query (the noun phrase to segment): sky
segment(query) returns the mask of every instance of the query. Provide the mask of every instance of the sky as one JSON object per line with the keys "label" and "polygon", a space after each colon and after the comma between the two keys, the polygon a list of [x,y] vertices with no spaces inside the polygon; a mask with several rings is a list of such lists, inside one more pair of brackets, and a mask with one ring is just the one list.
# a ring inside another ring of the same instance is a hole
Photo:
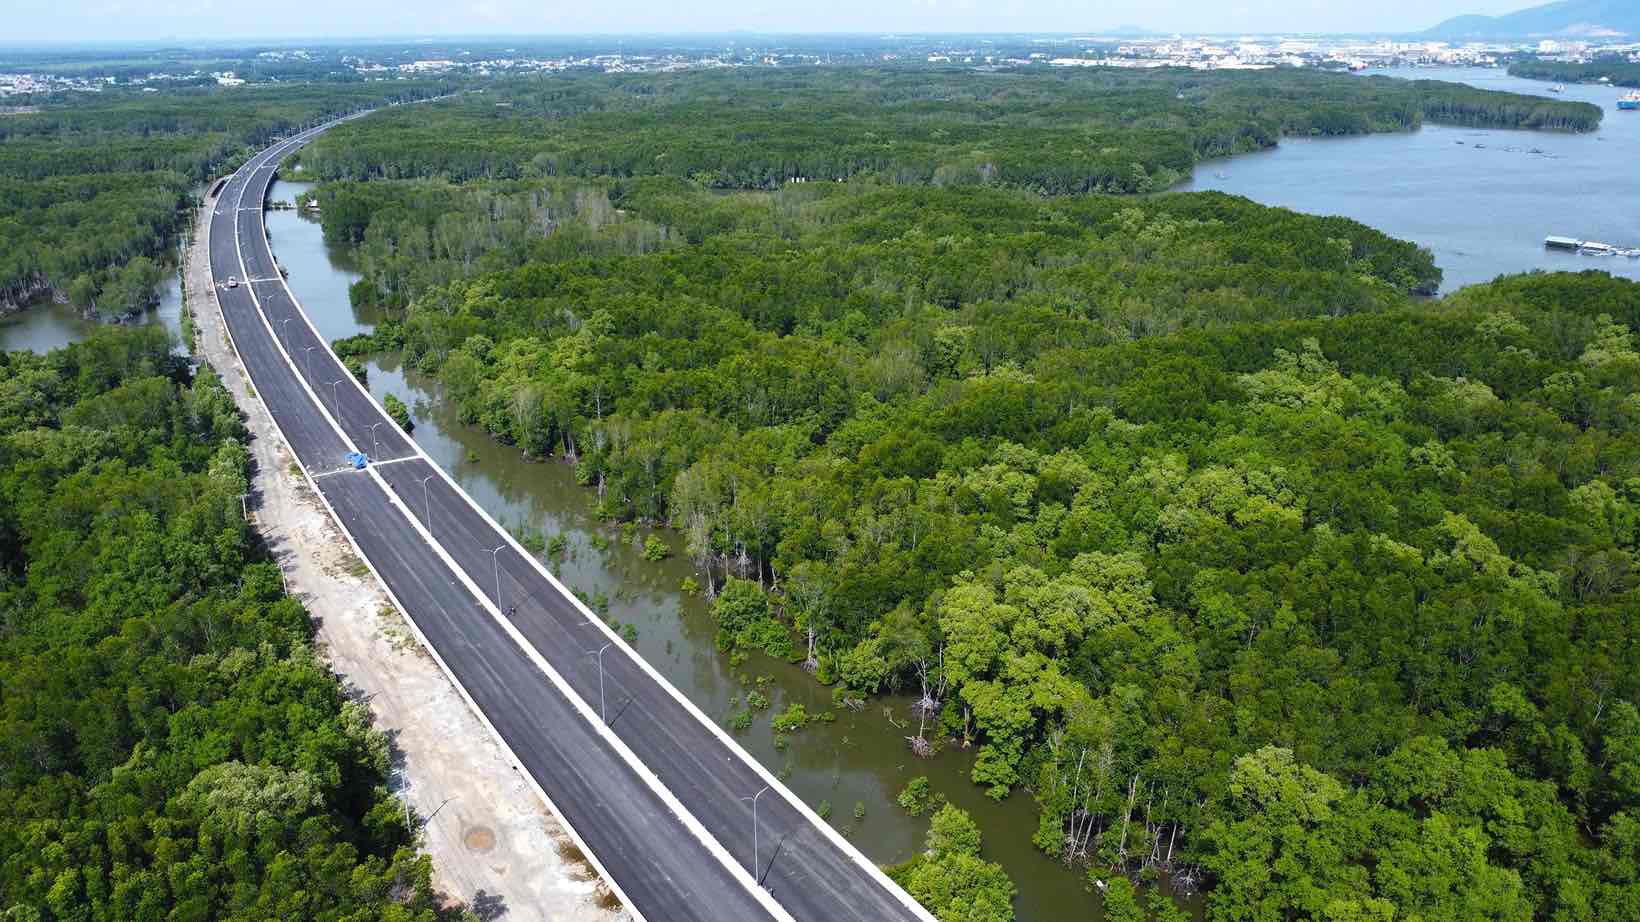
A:
{"label": "sky", "polygon": [[0,0],[1,40],[38,41],[345,37],[383,35],[654,33],[747,31],[756,32],[1089,32],[1129,25],[1164,31],[1223,32],[1403,32],[1423,30],[1450,16],[1466,13],[1499,14],[1535,4],[1533,0],[1090,0],[714,0],[322,0]]}

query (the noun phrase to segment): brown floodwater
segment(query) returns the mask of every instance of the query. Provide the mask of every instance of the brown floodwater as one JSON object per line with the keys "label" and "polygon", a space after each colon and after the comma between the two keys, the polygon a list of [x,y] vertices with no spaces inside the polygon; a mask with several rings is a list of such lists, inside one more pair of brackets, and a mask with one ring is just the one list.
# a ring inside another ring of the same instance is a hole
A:
{"label": "brown floodwater", "polygon": [[[462,423],[436,380],[400,365],[392,355],[368,363],[368,389],[378,399],[391,392],[405,401],[415,419],[414,440],[505,527],[564,539],[563,557],[544,557],[565,584],[588,598],[608,597],[607,615],[636,629],[636,649],[706,714],[727,722],[760,677],[771,708],[758,713],[750,729],[735,734],[742,745],[811,805],[830,803],[830,822],[874,860],[887,864],[914,856],[927,830],[927,817],[910,817],[894,801],[909,779],[925,774],[936,792],[971,813],[983,832],[985,857],[1001,863],[1021,892],[1014,906],[1022,922],[1101,919],[1099,907],[1082,874],[1044,856],[1030,844],[1037,817],[1029,791],[1018,791],[999,804],[969,780],[973,754],[950,744],[930,760],[913,756],[907,744],[910,698],[899,696],[873,699],[860,711],[839,710],[833,723],[812,723],[777,748],[769,717],[797,701],[812,713],[831,710],[831,692],[796,666],[756,653],[737,668],[715,646],[715,625],[703,599],[680,588],[694,568],[679,554],[659,563],[643,560],[637,547],[652,532],[678,548],[677,536],[666,530],[638,529],[631,540],[592,514],[591,493],[577,484],[569,464],[530,462],[477,427]],[[268,213],[267,224],[277,258],[289,270],[289,285],[324,336],[332,340],[370,330],[380,317],[351,308],[346,288],[359,277],[344,252],[326,245],[317,221],[289,210]],[[310,186],[282,181],[272,186],[271,199],[290,201]]]}

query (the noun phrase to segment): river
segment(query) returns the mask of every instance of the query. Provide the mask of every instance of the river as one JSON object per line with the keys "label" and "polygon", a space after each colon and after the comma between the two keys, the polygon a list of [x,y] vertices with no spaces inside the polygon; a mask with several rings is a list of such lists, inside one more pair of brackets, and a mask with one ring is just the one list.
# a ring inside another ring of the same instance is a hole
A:
{"label": "river", "polygon": [[[37,352],[45,352],[85,338],[104,322],[84,319],[76,308],[46,300],[31,305],[21,311],[0,318],[0,351],[27,350]],[[157,306],[133,318],[132,324],[161,324],[179,337],[182,299],[179,273],[171,270],[162,281]]]}
{"label": "river", "polygon": [[[1535,269],[1569,271],[1594,268],[1640,280],[1640,260],[1545,250],[1542,239],[1553,234],[1640,248],[1640,112],[1619,112],[1614,102],[1624,89],[1569,84],[1559,98],[1596,103],[1607,113],[1598,132],[1579,134],[1461,128],[1427,124],[1419,132],[1338,138],[1285,139],[1275,149],[1200,164],[1193,179],[1177,187],[1178,191],[1219,190],[1307,213],[1343,215],[1431,249],[1444,274],[1443,293],[1510,273]],[[1551,97],[1548,83],[1511,77],[1501,68],[1398,68],[1367,73],[1465,83],[1482,88]]]}
{"label": "river", "polygon": [[[1035,850],[1029,841],[1037,826],[1034,805],[1026,791],[997,804],[968,779],[972,755],[953,748],[927,761],[912,756],[906,742],[909,698],[877,699],[860,712],[840,711],[834,723],[815,723],[789,737],[785,749],[777,749],[768,717],[796,701],[812,712],[831,710],[830,692],[797,667],[757,654],[737,669],[715,648],[715,625],[702,598],[682,592],[681,583],[694,571],[680,553],[659,564],[643,560],[636,546],[651,532],[677,545],[671,533],[639,530],[632,541],[591,514],[590,492],[577,484],[567,464],[526,462],[515,448],[499,444],[480,428],[461,423],[437,381],[386,358],[368,362],[368,389],[378,400],[390,392],[407,402],[416,423],[412,438],[501,524],[564,537],[566,557],[548,563],[565,584],[587,596],[607,595],[609,616],[636,629],[638,651],[708,715],[723,720],[741,708],[749,687],[741,677],[768,677],[762,689],[772,703],[737,740],[813,807],[829,802],[831,822],[872,859],[885,864],[906,860],[920,848],[928,820],[909,817],[894,800],[909,779],[926,774],[935,790],[972,814],[984,832],[986,856],[1003,864],[1019,889],[1018,917],[1026,922],[1072,918],[1099,919],[1098,903],[1081,878]],[[360,276],[350,268],[346,253],[325,245],[318,222],[290,209],[267,213],[268,234],[291,288],[322,334],[331,340],[370,330],[380,317],[350,306],[346,288]],[[312,187],[280,180],[269,190],[272,201],[290,201]]]}
{"label": "river", "polygon": [[[1640,273],[1640,263],[1545,252],[1541,237],[1554,232],[1640,245],[1640,174],[1619,163],[1640,153],[1640,114],[1629,120],[1612,111],[1600,133],[1581,136],[1428,127],[1416,133],[1287,143],[1275,150],[1204,164],[1188,188],[1216,188],[1302,211],[1343,214],[1432,248],[1445,273],[1445,290],[1528,268],[1562,269],[1595,267]],[[769,714],[796,700],[812,712],[830,709],[829,691],[789,664],[756,655],[738,671],[714,646],[715,626],[702,599],[679,590],[692,568],[678,555],[660,564],[643,561],[633,544],[591,514],[590,496],[563,463],[530,463],[477,427],[461,423],[436,382],[387,358],[368,364],[368,389],[378,399],[391,392],[405,400],[417,422],[413,438],[501,523],[563,536],[570,550],[554,568],[565,583],[585,596],[608,595],[610,617],[636,628],[638,651],[709,715],[726,720],[747,691],[741,675],[768,677]],[[1031,846],[1037,818],[1029,793],[1021,790],[999,805],[968,779],[972,755],[950,747],[929,761],[912,756],[905,741],[909,699],[875,699],[862,712],[841,712],[835,723],[810,725],[778,750],[765,713],[739,736],[741,743],[811,805],[831,804],[831,821],[875,861],[905,861],[920,847],[927,820],[907,816],[893,800],[909,778],[927,774],[935,790],[973,815],[983,831],[985,856],[1002,864],[1020,890],[1015,909],[1021,922],[1100,918],[1098,902],[1083,880]],[[368,331],[379,318],[350,307],[346,288],[358,278],[343,253],[326,247],[316,221],[288,209],[268,214],[269,233],[294,292],[328,339]],[[1528,92],[1536,85],[1489,70],[1416,70],[1403,75]],[[311,187],[281,181],[271,191],[273,200],[290,201]],[[1616,91],[1569,87],[1566,97],[1611,101]]]}
{"label": "river", "polygon": [[[691,569],[679,555],[659,564],[643,561],[631,540],[591,515],[589,497],[564,464],[525,462],[516,451],[457,419],[438,383],[387,358],[368,364],[368,389],[379,399],[390,392],[405,400],[417,422],[413,438],[501,523],[564,537],[567,555],[551,564],[566,584],[590,596],[607,595],[609,616],[636,629],[638,650],[710,716],[726,720],[749,689],[742,678],[768,677],[764,690],[773,703],[738,739],[810,804],[830,803],[831,821],[875,861],[897,863],[916,853],[927,819],[908,817],[893,801],[898,791],[915,775],[928,775],[935,790],[974,815],[985,835],[985,855],[1002,864],[1021,891],[1016,907],[1021,922],[1099,918],[1098,903],[1082,880],[1030,846],[1037,820],[1028,791],[996,804],[968,779],[972,755],[951,747],[926,762],[912,757],[904,741],[908,700],[885,698],[792,735],[786,748],[778,750],[767,716],[795,701],[816,712],[830,709],[829,691],[789,664],[756,655],[737,670],[714,647],[715,628],[703,600],[680,590]],[[1583,136],[1428,127],[1416,133],[1327,140],[1288,140],[1275,150],[1204,164],[1182,189],[1219,189],[1306,212],[1343,214],[1432,248],[1446,273],[1444,290],[1524,269],[1600,268],[1640,277],[1636,262],[1544,252],[1541,237],[1555,233],[1640,245],[1640,173],[1631,169],[1640,151],[1640,117],[1611,109],[1616,90],[1570,86],[1565,97],[1602,102],[1609,111],[1601,132]],[[350,307],[346,288],[358,278],[344,252],[327,247],[317,222],[293,210],[268,213],[268,233],[294,291],[324,336],[333,339],[369,330],[381,318]],[[83,336],[90,326],[63,309],[50,306],[0,321],[0,348],[47,349]],[[1542,93],[1545,85],[1509,78],[1502,71],[1418,69],[1398,76],[1456,80],[1490,88]],[[145,319],[175,327],[178,300],[174,278],[160,309]],[[311,187],[279,181],[270,196],[287,203]]]}

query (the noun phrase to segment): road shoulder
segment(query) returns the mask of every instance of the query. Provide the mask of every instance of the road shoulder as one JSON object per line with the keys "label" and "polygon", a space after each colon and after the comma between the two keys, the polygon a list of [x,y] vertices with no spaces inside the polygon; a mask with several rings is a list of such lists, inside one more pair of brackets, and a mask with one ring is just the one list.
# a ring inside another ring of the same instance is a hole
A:
{"label": "road shoulder", "polygon": [[208,273],[210,203],[199,211],[186,260],[186,305],[195,329],[195,353],[214,367],[245,417],[255,470],[249,507],[256,527],[282,569],[288,591],[305,605],[317,624],[320,651],[350,693],[368,704],[376,725],[387,734],[393,746],[396,794],[408,800],[421,825],[421,848],[433,858],[435,887],[483,919],[613,922],[626,916],[612,907],[609,890],[581,857],[559,822],[539,800],[411,632],[312,493],[229,344]]}

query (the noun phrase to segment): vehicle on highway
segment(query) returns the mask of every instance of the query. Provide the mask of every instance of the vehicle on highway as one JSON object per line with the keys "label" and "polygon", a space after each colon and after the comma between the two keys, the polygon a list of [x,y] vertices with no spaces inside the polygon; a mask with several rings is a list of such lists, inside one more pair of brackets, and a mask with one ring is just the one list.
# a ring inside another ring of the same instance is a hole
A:
{"label": "vehicle on highway", "polygon": [[238,280],[236,276],[229,276],[226,283],[226,287],[231,288],[237,288],[239,284]]}

